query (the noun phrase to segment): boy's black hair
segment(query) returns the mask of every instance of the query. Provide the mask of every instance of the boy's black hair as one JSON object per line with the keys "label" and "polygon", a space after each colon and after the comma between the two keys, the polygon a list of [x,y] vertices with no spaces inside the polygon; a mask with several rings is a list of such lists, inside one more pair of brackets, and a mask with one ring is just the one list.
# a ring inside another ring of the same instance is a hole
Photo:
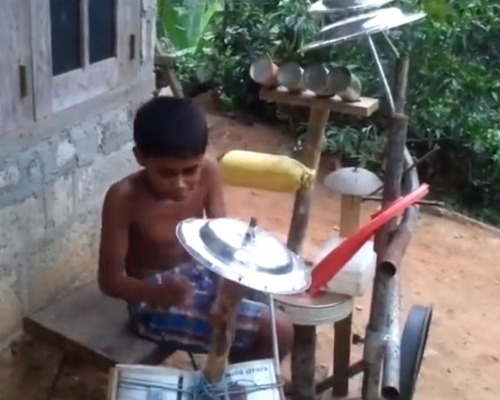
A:
{"label": "boy's black hair", "polygon": [[205,153],[208,141],[208,130],[204,114],[198,106],[188,99],[159,96],[152,99],[141,106],[136,113],[133,125],[133,137],[138,150],[146,157],[163,157],[186,158],[199,156]]}

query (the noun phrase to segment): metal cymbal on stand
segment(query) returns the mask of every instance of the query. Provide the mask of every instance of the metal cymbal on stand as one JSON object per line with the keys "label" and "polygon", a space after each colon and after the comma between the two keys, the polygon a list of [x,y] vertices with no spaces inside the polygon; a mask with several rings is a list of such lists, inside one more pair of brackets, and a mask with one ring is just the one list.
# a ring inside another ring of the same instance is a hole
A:
{"label": "metal cymbal on stand", "polygon": [[343,19],[327,26],[323,28],[317,36],[317,40],[303,47],[303,51],[315,50],[338,45],[355,39],[366,38],[377,68],[391,111],[395,112],[394,102],[392,94],[376,48],[371,35],[379,33],[383,34],[390,47],[397,57],[399,57],[398,51],[386,33],[392,29],[418,21],[426,17],[426,13],[422,12],[414,13],[405,13],[398,8],[394,7],[389,7]]}
{"label": "metal cymbal on stand", "polygon": [[313,16],[317,16],[341,14],[349,14],[362,12],[381,7],[394,1],[395,0],[320,0],[315,2],[309,7],[309,11]]}
{"label": "metal cymbal on stand", "polygon": [[420,20],[426,16],[424,12],[406,14],[396,7],[390,7],[355,16],[338,21],[323,28],[318,35],[318,40],[305,46],[302,50],[307,51],[314,50],[337,45],[357,38],[382,32]]}
{"label": "metal cymbal on stand", "polygon": [[276,375],[280,375],[280,366],[275,306],[272,294],[294,294],[304,292],[311,283],[311,272],[305,263],[270,234],[258,227],[256,219],[252,217],[250,224],[237,220],[225,218],[217,219],[188,219],[179,223],[176,229],[177,236],[181,244],[194,259],[205,267],[223,278],[236,283],[236,290],[220,292],[215,304],[220,317],[218,322],[214,322],[212,341],[203,374],[212,385],[223,381],[225,368],[229,354],[238,309],[242,296],[241,285],[260,291],[268,293],[270,312],[272,321],[273,353]]}
{"label": "metal cymbal on stand", "polygon": [[310,270],[298,256],[289,250],[275,238],[260,227],[252,226],[240,220],[226,218],[210,219],[189,219],[182,222],[177,226],[177,235],[181,243],[192,257],[211,271],[224,278],[253,289],[270,294],[277,294],[284,295],[304,292],[309,287],[311,280]]}

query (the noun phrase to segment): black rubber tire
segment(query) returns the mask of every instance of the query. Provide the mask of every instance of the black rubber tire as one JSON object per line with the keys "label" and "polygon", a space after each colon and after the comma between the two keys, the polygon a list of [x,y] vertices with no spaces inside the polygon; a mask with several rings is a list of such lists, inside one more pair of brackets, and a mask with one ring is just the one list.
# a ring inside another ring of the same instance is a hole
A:
{"label": "black rubber tire", "polygon": [[426,346],[432,319],[433,310],[432,306],[415,305],[411,308],[406,320],[401,340],[400,386],[400,393],[399,400],[412,400],[414,395],[419,374]]}

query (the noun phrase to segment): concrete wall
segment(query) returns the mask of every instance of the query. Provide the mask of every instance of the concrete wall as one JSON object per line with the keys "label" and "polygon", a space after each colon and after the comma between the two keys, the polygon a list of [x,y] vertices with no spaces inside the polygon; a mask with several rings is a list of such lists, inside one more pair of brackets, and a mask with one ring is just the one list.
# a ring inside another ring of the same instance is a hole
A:
{"label": "concrete wall", "polygon": [[27,123],[23,131],[0,135],[0,345],[20,329],[22,316],[45,305],[58,295],[81,283],[95,278],[102,201],[106,190],[114,182],[137,168],[131,150],[131,125],[134,112],[139,103],[150,97],[154,88],[153,59],[155,0],[141,0],[141,22],[142,28],[140,70],[135,80],[129,86],[79,105],[35,123]]}
{"label": "concrete wall", "polygon": [[99,230],[100,210],[105,192],[111,183],[137,168],[131,154],[131,120],[136,102],[129,100],[120,102],[109,111],[95,114],[53,133],[50,137],[0,161],[0,339],[19,329],[22,314],[46,305],[53,297],[76,284],[91,279],[95,276]]}

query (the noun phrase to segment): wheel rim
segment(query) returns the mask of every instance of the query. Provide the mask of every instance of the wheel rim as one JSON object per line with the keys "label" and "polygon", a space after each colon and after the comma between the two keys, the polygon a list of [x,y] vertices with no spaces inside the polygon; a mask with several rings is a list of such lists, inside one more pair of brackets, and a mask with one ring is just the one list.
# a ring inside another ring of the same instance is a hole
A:
{"label": "wheel rim", "polygon": [[401,354],[400,377],[400,400],[410,400],[413,398],[427,343],[433,312],[432,306],[426,306],[416,305],[411,308],[406,321],[401,340]]}

